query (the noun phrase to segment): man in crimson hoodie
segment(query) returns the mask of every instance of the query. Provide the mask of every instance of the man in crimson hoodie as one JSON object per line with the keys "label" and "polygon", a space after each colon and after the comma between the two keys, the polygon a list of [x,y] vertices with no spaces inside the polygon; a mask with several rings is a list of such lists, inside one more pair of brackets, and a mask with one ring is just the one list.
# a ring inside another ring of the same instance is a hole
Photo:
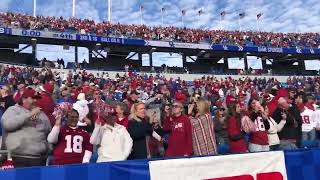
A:
{"label": "man in crimson hoodie", "polygon": [[191,123],[189,119],[186,115],[183,114],[183,107],[182,103],[178,102],[173,103],[173,108],[172,112],[173,116],[171,118],[167,118],[164,123],[164,128],[163,126],[164,131],[169,133],[168,146],[167,151],[166,149],[165,155],[166,157],[183,156],[189,156],[193,154],[192,137],[192,130]]}
{"label": "man in crimson hoodie", "polygon": [[48,117],[52,126],[55,124],[55,119],[53,115],[52,114],[54,110],[55,106],[54,99],[53,101],[52,94],[54,90],[54,86],[52,84],[48,83],[47,83],[40,87],[41,91],[40,93],[41,99],[40,98],[37,102],[37,106],[41,108],[42,110]]}

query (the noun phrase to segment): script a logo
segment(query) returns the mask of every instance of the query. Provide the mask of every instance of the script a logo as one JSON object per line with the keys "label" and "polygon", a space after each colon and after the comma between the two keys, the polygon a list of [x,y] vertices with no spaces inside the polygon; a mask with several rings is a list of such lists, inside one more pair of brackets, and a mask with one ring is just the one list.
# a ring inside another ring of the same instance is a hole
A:
{"label": "script a logo", "polygon": [[205,179],[208,180],[283,180],[283,177],[281,173],[279,172],[270,172],[268,173],[261,173],[257,174],[256,179],[251,175],[243,175],[239,176],[225,177],[219,178]]}

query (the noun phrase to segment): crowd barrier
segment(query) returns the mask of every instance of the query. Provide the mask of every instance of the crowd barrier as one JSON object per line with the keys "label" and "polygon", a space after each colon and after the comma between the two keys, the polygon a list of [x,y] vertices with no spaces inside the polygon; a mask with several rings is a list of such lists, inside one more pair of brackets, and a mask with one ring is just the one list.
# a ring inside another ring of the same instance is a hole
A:
{"label": "crowd barrier", "polygon": [[319,171],[320,167],[320,149],[301,149],[303,150],[269,152],[231,155],[213,156],[185,158],[152,160],[142,160],[87,164],[62,166],[56,166],[28,168],[5,170],[0,170],[0,179],[7,180],[75,180],[158,180],[176,180],[180,179],[187,180],[269,180],[315,180],[320,179]]}

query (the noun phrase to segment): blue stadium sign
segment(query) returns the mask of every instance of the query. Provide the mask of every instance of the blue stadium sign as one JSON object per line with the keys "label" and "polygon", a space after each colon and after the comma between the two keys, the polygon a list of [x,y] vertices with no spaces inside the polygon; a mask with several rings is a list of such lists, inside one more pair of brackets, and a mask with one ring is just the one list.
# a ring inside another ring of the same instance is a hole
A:
{"label": "blue stadium sign", "polygon": [[22,30],[21,33],[22,36],[39,37],[41,37],[41,32],[40,31],[26,30]]}
{"label": "blue stadium sign", "polygon": [[11,29],[10,28],[0,27],[0,34],[6,34],[11,35]]}
{"label": "blue stadium sign", "polygon": [[52,37],[55,38],[60,39],[73,40],[74,39],[74,35],[73,34],[65,33],[53,33]]}
{"label": "blue stadium sign", "polygon": [[37,37],[46,38],[61,39],[83,41],[97,42],[107,43],[128,45],[160,47],[169,48],[197,49],[206,50],[220,51],[241,52],[254,52],[258,53],[262,52],[273,53],[296,54],[313,54],[320,55],[320,49],[304,48],[279,48],[265,47],[247,46],[219,44],[200,44],[184,43],[172,41],[153,41],[138,39],[123,38],[111,37],[107,37],[92,35],[75,34],[67,33],[62,33],[47,31],[27,30],[19,29],[15,29],[0,27],[0,34],[13,35],[20,36]]}

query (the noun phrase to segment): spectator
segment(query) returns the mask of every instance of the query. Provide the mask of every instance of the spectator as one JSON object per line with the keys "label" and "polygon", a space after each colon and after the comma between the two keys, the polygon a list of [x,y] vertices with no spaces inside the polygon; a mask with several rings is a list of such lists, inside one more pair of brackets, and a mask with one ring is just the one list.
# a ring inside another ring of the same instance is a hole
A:
{"label": "spectator", "polygon": [[[2,118],[3,114],[5,111],[5,103],[3,98],[0,98],[0,120]],[[2,126],[0,123],[0,148],[2,145],[2,141],[3,131],[2,133],[3,129],[2,131]]]}
{"label": "spectator", "polygon": [[282,114],[282,119],[279,124],[275,122],[275,121],[269,114],[269,110],[267,105],[265,105],[263,106],[265,114],[268,118],[269,123],[270,127],[268,131],[268,136],[269,146],[271,151],[280,150],[280,140],[278,134],[279,131],[280,133],[286,123],[286,118],[287,118],[285,113]]}
{"label": "spectator", "polygon": [[52,126],[55,124],[55,120],[52,114],[54,111],[55,104],[53,99],[52,96],[52,95],[54,88],[55,87],[48,83],[47,83],[42,86],[40,86],[41,92],[40,91],[41,100],[40,98],[37,102],[37,106],[41,108],[44,113],[46,114],[49,119]]}
{"label": "spectator", "polygon": [[215,137],[214,130],[214,126],[212,118],[210,112],[209,103],[205,100],[201,99],[197,101],[196,106],[190,107],[192,108],[196,108],[197,114],[196,116],[191,118],[192,133],[192,137],[193,151],[195,155],[212,155],[217,154],[216,140]]}
{"label": "spectator", "polygon": [[129,113],[127,105],[123,103],[118,103],[116,106],[115,110],[116,112],[117,119],[116,123],[123,126],[127,129],[128,129],[128,115]]}
{"label": "spectator", "polygon": [[[167,102],[165,105],[165,107],[163,109],[164,112],[163,113],[162,123],[164,127],[164,122],[169,121],[170,121],[170,117],[172,116],[171,107],[171,103]],[[164,142],[163,147],[164,145],[164,150],[166,151],[168,147],[168,142],[169,134],[163,129],[164,130],[163,133],[163,138]]]}
{"label": "spectator", "polygon": [[291,106],[289,107],[289,111],[292,115],[294,118],[296,122],[296,126],[297,126],[295,130],[296,132],[296,145],[297,147],[301,147],[302,133],[302,126],[303,120],[302,122],[301,112],[304,108],[303,99],[303,93],[298,93],[294,90],[290,89],[292,90],[289,90],[289,101],[291,101]]}
{"label": "spectator", "polygon": [[129,69],[129,65],[127,63],[124,67],[126,73],[128,73]]}
{"label": "spectator", "polygon": [[78,101],[77,102],[73,104],[73,108],[78,111],[79,115],[79,119],[78,126],[80,126],[84,128],[85,129],[89,124],[90,126],[91,122],[87,117],[88,113],[89,113],[88,102],[86,99],[86,98],[84,93],[79,93],[77,97]]}
{"label": "spectator", "polygon": [[147,136],[149,137],[152,135],[153,131],[152,126],[147,118],[146,113],[145,104],[143,103],[136,103],[132,105],[130,118],[128,124],[128,131],[130,135],[133,140],[133,149],[129,158],[130,159],[144,159],[150,157],[150,152],[148,152],[147,147]]}
{"label": "spectator", "polygon": [[78,122],[79,117],[79,113],[73,109],[68,113],[67,118],[67,124],[62,127],[62,116],[60,115],[57,119],[54,126],[47,139],[49,143],[55,144],[53,155],[54,157],[53,161],[53,165],[63,165],[68,164],[85,163],[89,162],[92,154],[93,148],[92,144],[90,144],[90,137],[88,133],[84,130],[76,126]]}
{"label": "spectator", "polygon": [[14,94],[13,96],[15,103],[18,103],[22,95],[23,94],[26,87],[26,84],[24,80],[20,80],[22,81],[18,81],[17,86],[17,90]]}
{"label": "spectator", "polygon": [[249,104],[249,108],[248,108],[250,115],[250,119],[255,123],[256,127],[256,131],[252,132],[251,131],[250,138],[249,148],[250,152],[270,151],[269,145],[267,131],[269,130],[270,126],[269,122],[268,121],[268,117],[264,110],[264,109],[258,101],[254,99],[251,99],[248,104]]}
{"label": "spectator", "polygon": [[68,88],[64,88],[63,90],[62,88],[61,94],[60,92],[61,97],[58,101],[58,104],[67,103],[72,103],[72,104],[74,103],[71,96],[70,90]]}
{"label": "spectator", "polygon": [[109,112],[108,111],[102,111],[100,120],[96,122],[95,128],[91,137],[90,142],[95,145],[98,145],[98,158],[97,162],[104,162],[117,161],[126,160],[130,154],[133,146],[133,142],[128,132],[125,127],[116,123],[117,117]]}
{"label": "spectator", "polygon": [[39,77],[33,77],[32,79],[32,83],[29,83],[33,85],[29,86],[30,87],[31,87],[36,91],[38,92],[42,90],[38,89],[40,88],[40,82],[41,84],[40,79]]}
{"label": "spectator", "polygon": [[228,138],[227,125],[226,118],[224,116],[225,110],[223,107],[216,110],[216,115],[213,121],[214,123],[214,127],[215,131],[216,141],[219,146],[227,146],[228,144]]}
{"label": "spectator", "polygon": [[[158,158],[163,157],[164,152],[163,145],[164,140],[161,138],[162,139],[158,139],[155,137],[150,137],[148,145],[150,153],[150,156],[153,158]],[[155,112],[149,115],[150,122],[152,125],[154,132],[158,134],[161,137],[165,136],[164,135],[163,129],[160,120],[158,116],[157,118],[157,113]]]}
{"label": "spectator", "polygon": [[3,142],[8,150],[12,152],[12,157],[15,167],[22,167],[41,166],[45,166],[49,148],[47,140],[47,136],[51,130],[50,122],[47,116],[42,112],[40,108],[35,106],[37,98],[40,98],[33,89],[26,88],[24,91],[18,103],[14,106],[9,107],[5,112],[2,117],[2,125],[7,135],[3,140]]}
{"label": "spectator", "polygon": [[161,91],[158,91],[155,96],[155,97],[150,98],[145,102],[147,109],[147,113],[151,118],[151,116],[155,116],[156,121],[161,121],[161,112],[164,107],[167,100],[166,96],[163,95]]}
{"label": "spectator", "polygon": [[4,106],[5,110],[12,106],[16,105],[15,104],[13,97],[11,93],[10,87],[8,86],[2,86],[0,91],[1,95],[2,99],[3,97],[4,102]]}
{"label": "spectator", "polygon": [[286,98],[282,97],[278,99],[278,105],[277,109],[274,112],[272,116],[272,117],[275,121],[275,122],[279,124],[281,122],[283,114],[286,114],[287,117],[285,126],[283,128],[278,134],[280,139],[280,148],[284,150],[291,149],[296,149],[297,147],[296,145],[297,141],[297,137],[298,135],[297,130],[298,124],[296,120],[292,114],[290,113],[289,108],[288,100]]}
{"label": "spectator", "polygon": [[61,68],[64,69],[65,67],[65,63],[63,59],[60,60],[61,66]]}
{"label": "spectator", "polygon": [[183,112],[183,105],[179,102],[174,102],[173,105],[172,116],[164,122],[164,130],[169,133],[168,146],[168,148],[165,154],[166,157],[181,156],[190,156],[193,154],[192,137],[192,130],[191,123],[189,119]]}
{"label": "spectator", "polygon": [[138,91],[134,90],[133,89],[130,93],[130,95],[127,100],[128,105],[129,109],[131,109],[133,104],[138,103],[138,97],[140,94]]}
{"label": "spectator", "polygon": [[93,99],[89,101],[88,107],[89,109],[89,113],[88,117],[93,121],[88,123],[87,124],[87,128],[88,132],[92,132],[93,130],[93,126],[95,122],[100,121],[101,116],[101,112],[106,108],[107,108],[106,104],[102,99],[102,94],[100,90],[96,89],[93,93]]}
{"label": "spectator", "polygon": [[241,119],[242,119],[240,103],[233,103],[229,106],[227,122],[228,140],[229,138],[230,152],[233,153],[243,153],[248,152],[248,150],[245,138],[245,133],[242,129],[242,123]]}
{"label": "spectator", "polygon": [[301,113],[302,120],[302,140],[305,141],[312,141],[316,139],[316,126],[317,120],[316,120],[314,115],[315,113],[315,109],[313,105],[314,101],[313,97],[311,96],[307,96],[305,99],[305,104],[304,108]]}

